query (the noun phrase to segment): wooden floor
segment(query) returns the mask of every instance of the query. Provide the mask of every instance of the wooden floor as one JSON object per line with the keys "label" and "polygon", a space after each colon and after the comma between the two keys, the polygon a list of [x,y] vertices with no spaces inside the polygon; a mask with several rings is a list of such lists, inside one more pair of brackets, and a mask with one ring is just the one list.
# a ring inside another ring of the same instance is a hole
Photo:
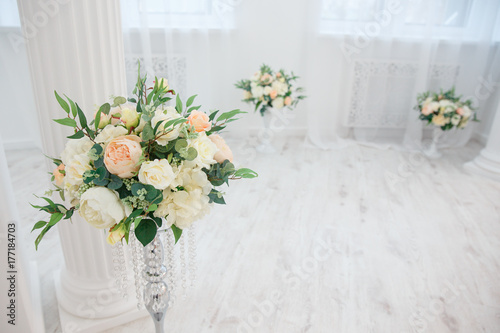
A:
{"label": "wooden floor", "polygon": [[[257,155],[249,165],[260,173],[259,179],[234,182],[227,197],[228,206],[217,206],[208,218],[198,223],[198,284],[189,291],[185,300],[178,299],[166,316],[166,332],[284,332],[404,333],[410,332],[500,332],[500,183],[467,174],[461,166],[482,148],[475,142],[462,149],[445,150],[441,160],[428,160],[421,155],[356,146],[336,151],[323,151],[304,146],[301,140],[296,139],[280,145],[277,156]],[[45,187],[42,156],[38,151],[7,152],[26,239],[31,247],[34,236],[28,234],[31,222],[38,220],[36,213],[25,204],[32,192],[40,194]],[[62,262],[57,233],[51,233],[38,253],[30,252],[39,263],[47,332],[60,332],[52,273]],[[149,319],[142,319],[107,332],[153,332],[153,325]]]}

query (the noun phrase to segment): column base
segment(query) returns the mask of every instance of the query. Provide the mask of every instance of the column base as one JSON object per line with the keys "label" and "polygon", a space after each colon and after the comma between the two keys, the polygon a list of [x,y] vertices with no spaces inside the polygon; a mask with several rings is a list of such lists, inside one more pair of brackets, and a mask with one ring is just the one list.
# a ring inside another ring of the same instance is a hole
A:
{"label": "column base", "polygon": [[471,173],[476,174],[496,180],[500,182],[500,158],[492,154],[485,150],[482,150],[478,156],[473,160],[464,164],[464,169]]}
{"label": "column base", "polygon": [[[95,333],[117,327],[141,318],[145,318],[149,316],[149,313],[144,309],[138,310],[135,306],[129,310],[116,315],[104,318],[95,318],[95,311],[99,311],[99,307],[105,306],[97,304],[97,300],[92,298],[89,294],[89,299],[82,299],[81,307],[83,315],[82,317],[74,315],[61,306],[59,300],[64,298],[61,288],[60,271],[54,273],[54,280],[58,305],[61,327],[63,333]],[[129,294],[129,299],[133,299],[135,305],[135,292],[132,290]],[[124,304],[128,302],[123,299]],[[110,304],[106,306],[113,306]]]}

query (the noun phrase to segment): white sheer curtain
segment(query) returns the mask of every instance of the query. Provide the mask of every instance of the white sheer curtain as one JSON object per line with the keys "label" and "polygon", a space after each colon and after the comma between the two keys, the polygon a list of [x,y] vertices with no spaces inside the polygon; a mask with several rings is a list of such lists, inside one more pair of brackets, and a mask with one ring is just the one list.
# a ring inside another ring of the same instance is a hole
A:
{"label": "white sheer curtain", "polygon": [[[172,85],[184,99],[195,93],[199,93],[198,102],[209,108],[250,108],[241,102],[240,93],[233,88],[234,81],[249,76],[264,62],[273,67],[291,69],[301,76],[300,84],[306,87],[308,98],[298,106],[288,124],[288,133],[306,134],[310,142],[322,148],[337,148],[356,142],[383,147],[418,149],[429,132],[418,119],[418,113],[413,109],[417,94],[426,90],[450,89],[454,84],[458,93],[475,99],[480,111],[479,118],[488,119],[494,93],[476,95],[478,90],[485,90],[484,81],[493,81],[498,74],[498,31],[500,2],[491,0],[316,0],[309,1],[286,0],[193,0],[180,2],[171,0],[122,0],[123,23],[131,89],[135,79],[135,59],[141,58],[149,72],[168,77]],[[446,134],[442,140],[444,146],[464,145],[478,126],[470,126],[464,130]],[[235,123],[232,134],[244,136],[260,126],[258,116],[249,114],[244,121]],[[488,127],[480,126],[482,132]]]}
{"label": "white sheer curtain", "polygon": [[[391,147],[419,149],[429,130],[417,119],[418,113],[412,108],[416,103],[416,95],[426,90],[448,89],[455,85],[457,93],[474,99],[479,110],[479,118],[489,118],[488,112],[495,108],[481,109],[494,95],[493,88],[487,95],[484,82],[498,76],[498,32],[500,2],[484,0],[432,0],[394,1],[389,0],[351,1],[323,0],[322,5],[320,32],[316,37],[315,46],[325,61],[311,62],[309,71],[313,73],[307,87],[315,92],[321,87],[325,90],[309,106],[309,124],[308,131],[310,141],[323,148],[338,148],[355,141],[384,148]],[[452,131],[446,134],[441,142],[442,146],[459,146],[465,144],[470,138],[476,126],[470,126],[464,130]],[[317,81],[320,73],[331,79]],[[327,107],[324,100],[330,101]]]}

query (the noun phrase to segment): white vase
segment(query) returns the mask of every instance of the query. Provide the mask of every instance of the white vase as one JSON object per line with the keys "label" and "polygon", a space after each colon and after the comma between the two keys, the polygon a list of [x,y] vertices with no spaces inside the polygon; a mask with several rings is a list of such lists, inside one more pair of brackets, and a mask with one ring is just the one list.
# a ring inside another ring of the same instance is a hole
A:
{"label": "white vase", "polygon": [[263,129],[259,132],[258,139],[260,143],[256,148],[257,151],[266,154],[271,154],[276,153],[276,148],[272,145],[272,140],[275,134],[271,127],[271,121],[273,117],[273,113],[271,108],[268,108],[261,116],[263,124]]}
{"label": "white vase", "polygon": [[443,130],[439,127],[436,126],[433,131],[433,134],[431,143],[427,150],[425,151],[425,155],[430,158],[435,158],[433,159],[439,158],[443,155],[438,151],[438,147],[437,147],[439,139],[443,134]]}

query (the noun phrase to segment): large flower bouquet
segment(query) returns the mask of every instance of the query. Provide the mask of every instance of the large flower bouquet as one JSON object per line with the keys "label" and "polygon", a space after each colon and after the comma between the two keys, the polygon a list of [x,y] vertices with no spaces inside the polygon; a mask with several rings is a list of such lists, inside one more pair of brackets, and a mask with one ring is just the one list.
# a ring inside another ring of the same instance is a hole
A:
{"label": "large flower bouquet", "polygon": [[178,94],[174,106],[166,105],[176,93],[168,87],[167,79],[156,79],[153,86],[146,86],[146,77],[139,74],[133,98],[112,97],[112,103],[105,103],[96,110],[93,121],[89,123],[79,106],[69,98],[64,99],[55,92],[56,99],[67,114],[65,118],[54,120],[58,123],[75,129],[59,159],[52,159],[56,166],[52,178],[55,188],[48,192],[59,192],[62,199],[69,203],[69,208],[50,199],[50,195],[42,198],[48,205],[34,207],[50,214],[50,219],[36,223],[32,229],[42,229],[35,242],[36,247],[48,231],[62,220],[71,218],[75,210],[91,225],[99,229],[109,230],[107,240],[111,245],[124,239],[128,242],[130,232],[134,232],[138,240],[145,246],[153,240],[159,228],[171,228],[176,241],[181,237],[182,230],[205,215],[213,203],[225,204],[223,193],[217,189],[231,180],[257,177],[255,172],[246,168],[235,169],[232,152],[223,139],[218,133],[242,111],[234,110],[223,113],[212,111],[208,114],[199,110],[201,106],[193,106],[196,95],[189,97],[184,106]]}
{"label": "large flower bouquet", "polygon": [[419,119],[426,121],[429,124],[439,127],[444,131],[449,130],[455,127],[462,129],[468,124],[469,120],[477,121],[476,113],[473,108],[471,100],[461,100],[461,96],[455,96],[455,90],[453,87],[451,90],[444,92],[441,90],[439,94],[437,93],[426,92],[418,95],[417,99],[418,105],[414,108],[420,112]]}
{"label": "large flower bouquet", "polygon": [[[234,85],[238,88],[244,90],[243,97],[244,102],[255,104],[255,111],[259,110],[262,116],[269,107],[280,109],[286,106],[291,109],[297,105],[299,101],[307,97],[299,94],[304,90],[300,87],[294,88],[291,84],[299,78],[292,73],[289,75],[283,70],[275,72],[268,66],[264,64],[250,79],[240,80]],[[294,97],[294,93],[300,93]]]}

